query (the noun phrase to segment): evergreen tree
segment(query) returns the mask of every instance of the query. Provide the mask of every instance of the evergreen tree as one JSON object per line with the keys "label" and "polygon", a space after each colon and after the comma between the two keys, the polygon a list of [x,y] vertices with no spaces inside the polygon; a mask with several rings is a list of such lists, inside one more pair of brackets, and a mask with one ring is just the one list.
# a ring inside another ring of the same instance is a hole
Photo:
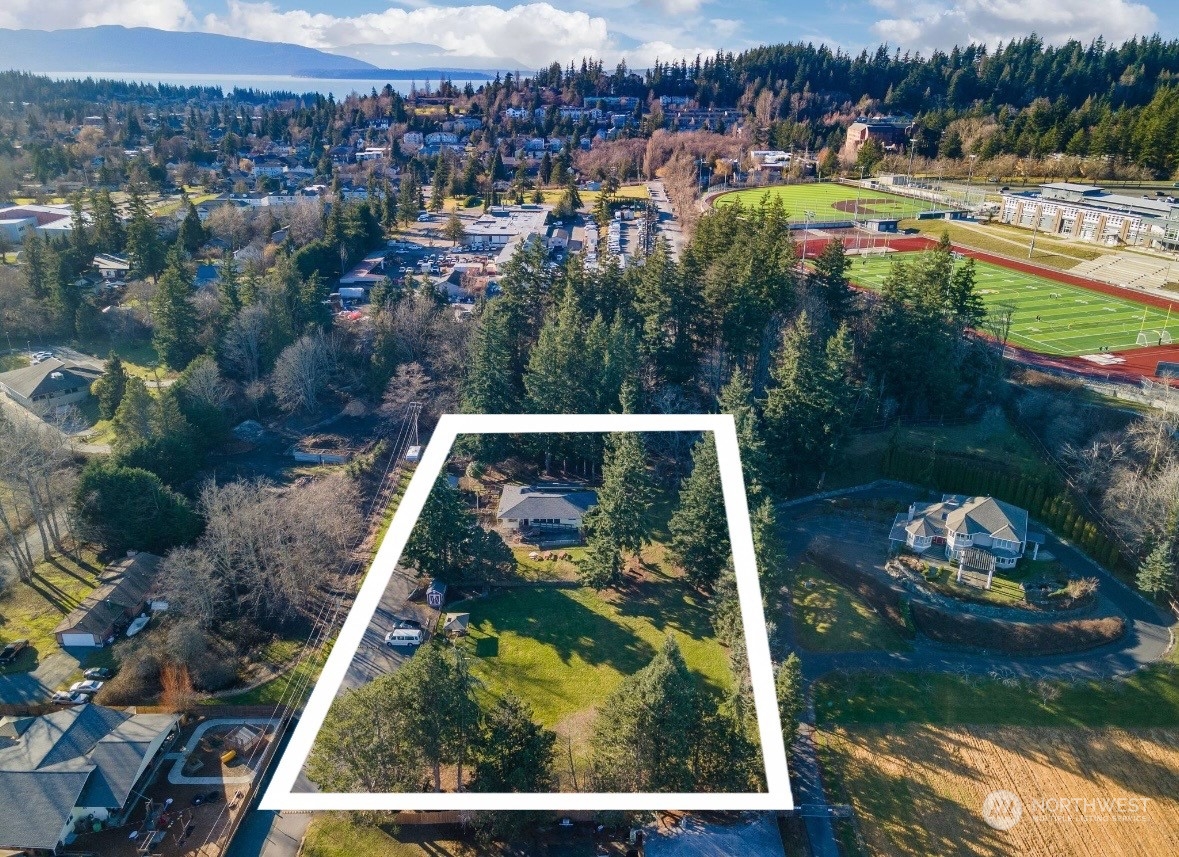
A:
{"label": "evergreen tree", "polygon": [[46,244],[35,230],[27,230],[23,238],[21,258],[25,272],[27,285],[30,293],[36,299],[43,299],[48,294],[50,280],[47,275]]}
{"label": "evergreen tree", "polygon": [[112,417],[112,423],[115,433],[115,449],[129,447],[150,439],[153,435],[152,420],[154,402],[143,380],[136,377],[128,377],[125,382],[123,393]]}
{"label": "evergreen tree", "polygon": [[838,239],[829,240],[815,260],[813,273],[809,279],[811,286],[822,296],[832,320],[836,326],[848,319],[854,314],[856,300],[854,291],[850,288],[846,274],[849,264],[842,241]]}
{"label": "evergreen tree", "polygon": [[851,358],[848,330],[841,327],[821,349],[806,314],[802,313],[787,331],[770,372],[774,382],[767,394],[764,407],[765,427],[776,475],[785,485],[794,486],[806,484],[828,467],[846,430],[855,391],[847,376]]}
{"label": "evergreen tree", "polygon": [[193,203],[190,200],[187,204],[187,211],[179,229],[177,240],[187,253],[194,254],[204,245],[207,240],[206,232]]}
{"label": "evergreen tree", "polygon": [[674,637],[668,636],[660,650],[648,666],[623,680],[600,708],[591,740],[591,755],[595,790],[611,792],[695,791],[701,784],[695,783],[692,774],[693,745],[697,739],[700,721],[700,702],[694,678],[688,669]]}
{"label": "evergreen tree", "polygon": [[510,692],[484,712],[480,720],[478,745],[475,754],[476,772],[471,791],[501,793],[507,792],[534,793],[552,791],[554,777],[554,749],[556,734],[535,722],[531,706]]}
{"label": "evergreen tree", "polygon": [[102,418],[108,420],[113,418],[122,400],[128,380],[128,376],[120,358],[115,352],[111,350],[104,365],[103,374],[92,383],[91,391],[98,401],[99,411]]}
{"label": "evergreen tree", "polygon": [[775,686],[784,741],[788,752],[794,743],[805,704],[800,661],[793,651],[775,669]]}
{"label": "evergreen tree", "polygon": [[132,276],[156,278],[164,268],[166,263],[166,250],[160,238],[156,225],[152,219],[138,187],[133,185],[129,192],[129,208],[130,216],[127,228],[126,247],[130,259]]}
{"label": "evergreen tree", "polygon": [[731,561],[731,552],[725,506],[721,485],[719,466],[714,438],[706,433],[693,448],[693,469],[681,486],[678,505],[669,522],[669,528],[672,538],[670,548],[672,558],[684,571],[687,580],[696,587],[712,587]]}
{"label": "evergreen tree", "polygon": [[623,551],[637,555],[648,536],[646,528],[647,516],[654,500],[654,489],[649,477],[641,435],[635,432],[611,433],[606,440],[605,458],[602,471],[603,484],[598,493],[598,503],[587,516],[587,527],[592,532],[601,534]]}
{"label": "evergreen tree", "polygon": [[465,239],[466,234],[465,227],[460,217],[456,214],[452,213],[448,218],[442,230],[443,237],[452,241],[452,245],[457,245]]}
{"label": "evergreen tree", "polygon": [[605,530],[598,531],[590,530],[586,542],[586,554],[578,564],[578,576],[583,585],[599,590],[615,585],[621,578],[622,563],[620,547]]}
{"label": "evergreen tree", "polygon": [[407,542],[400,561],[424,574],[449,582],[459,579],[470,557],[469,540],[473,518],[462,503],[457,491],[451,488],[443,474],[435,483]]}
{"label": "evergreen tree", "polygon": [[[509,327],[510,317],[500,299],[485,305],[472,338],[465,377],[462,388],[461,409],[462,413],[517,413],[521,411],[522,397],[519,388],[519,376],[514,374],[512,340]],[[492,461],[507,445],[502,435],[483,434],[464,438],[465,445],[476,458],[482,461]]]}
{"label": "evergreen tree", "polygon": [[416,172],[408,169],[403,172],[401,177],[398,201],[398,220],[404,225],[415,222],[421,208],[419,207],[420,191],[417,182]]}
{"label": "evergreen tree", "polygon": [[759,419],[754,403],[752,387],[745,373],[738,366],[733,372],[728,383],[722,389],[718,398],[718,406],[721,413],[733,416],[739,445],[746,488],[751,499],[762,493],[767,472],[767,454]]}
{"label": "evergreen tree", "polygon": [[198,320],[195,306],[190,299],[193,287],[192,277],[177,248],[173,248],[168,257],[167,265],[159,279],[152,303],[154,330],[152,342],[161,359],[170,367],[182,371],[201,349],[197,340]]}
{"label": "evergreen tree", "polygon": [[222,324],[228,323],[243,306],[241,278],[236,263],[231,253],[226,253],[223,258],[217,284],[219,307],[219,316]]}
{"label": "evergreen tree", "polygon": [[1168,539],[1158,543],[1143,560],[1136,575],[1136,584],[1139,590],[1153,598],[1174,588],[1176,580],[1175,567],[1173,560],[1173,545]]}
{"label": "evergreen tree", "polygon": [[123,230],[115,211],[109,191],[104,188],[91,193],[92,225],[92,243],[99,252],[108,253],[119,253],[123,248]]}

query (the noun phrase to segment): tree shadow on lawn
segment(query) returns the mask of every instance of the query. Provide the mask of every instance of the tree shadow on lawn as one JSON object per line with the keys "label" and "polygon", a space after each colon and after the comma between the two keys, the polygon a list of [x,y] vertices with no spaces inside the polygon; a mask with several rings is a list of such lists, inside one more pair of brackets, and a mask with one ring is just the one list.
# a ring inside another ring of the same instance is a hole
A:
{"label": "tree shadow on lawn", "polygon": [[78,581],[92,586],[97,584],[97,577],[101,569],[80,558],[71,558],[74,565],[88,572],[90,576],[81,574],[69,565],[62,562],[61,557],[55,554],[46,561],[62,573]]}
{"label": "tree shadow on lawn", "polygon": [[477,654],[494,638],[495,656],[499,655],[499,639],[506,634],[514,634],[554,650],[561,661],[568,666],[575,655],[591,666],[609,666],[627,675],[637,672],[655,656],[655,649],[634,631],[591,609],[574,597],[574,591],[566,589],[536,589],[506,593],[486,602],[472,604],[472,638]]}
{"label": "tree shadow on lawn", "polygon": [[664,633],[675,630],[697,641],[716,637],[711,622],[711,613],[708,599],[681,580],[668,578],[666,582],[637,581],[611,595],[610,600],[622,616],[645,619],[657,629]]}

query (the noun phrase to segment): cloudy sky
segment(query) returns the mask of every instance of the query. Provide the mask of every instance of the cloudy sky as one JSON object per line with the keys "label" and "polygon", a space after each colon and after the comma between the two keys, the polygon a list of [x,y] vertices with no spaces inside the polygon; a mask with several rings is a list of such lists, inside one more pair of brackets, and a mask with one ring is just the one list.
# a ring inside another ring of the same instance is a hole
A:
{"label": "cloudy sky", "polygon": [[208,31],[263,40],[291,42],[364,59],[386,67],[420,67],[431,64],[532,69],[558,58],[564,62],[586,55],[597,55],[611,64],[623,58],[634,67],[646,67],[651,61],[782,41],[806,40],[854,51],[883,42],[924,53],[972,40],[992,44],[1034,31],[1050,42],[1103,37],[1117,43],[1134,35],[1158,32],[1169,39],[1179,33],[1179,4],[1174,0],[549,0],[542,2],[435,0],[85,0],[1,0],[0,27],[50,29],[108,24]]}

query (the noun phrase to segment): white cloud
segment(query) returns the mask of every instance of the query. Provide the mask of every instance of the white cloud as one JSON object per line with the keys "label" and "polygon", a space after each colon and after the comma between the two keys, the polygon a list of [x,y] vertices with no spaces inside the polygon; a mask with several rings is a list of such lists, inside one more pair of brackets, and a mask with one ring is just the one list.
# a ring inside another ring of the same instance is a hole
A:
{"label": "white cloud", "polygon": [[697,13],[707,0],[642,0],[642,5],[651,7],[663,14],[677,16],[688,15]]}
{"label": "white cloud", "polygon": [[874,6],[898,16],[877,21],[871,28],[876,35],[894,45],[925,52],[975,42],[991,45],[1035,32],[1048,43],[1060,43],[1074,38],[1086,42],[1103,35],[1108,43],[1118,43],[1135,35],[1149,34],[1157,30],[1158,18],[1147,5],[1133,0],[956,0],[938,3],[872,0]]}
{"label": "white cloud", "polygon": [[[403,0],[378,12],[347,16],[298,8],[284,10],[271,0],[226,0],[224,10],[196,17],[185,0],[0,0],[0,27],[54,29],[112,24],[175,30],[197,30],[266,41],[285,42],[367,58],[412,56],[414,64],[444,64],[449,60],[468,66],[514,61],[536,69],[553,61],[576,61],[585,56],[599,57],[611,65],[624,58],[634,69],[647,66],[656,56],[666,59],[713,52],[717,46],[703,48],[690,45],[697,40],[677,25],[679,19],[696,14],[709,0],[642,0],[649,12],[628,26],[614,17],[637,7],[622,2],[615,8],[610,0],[590,4],[591,8],[608,9],[611,18],[586,11],[561,9],[548,2],[524,2],[506,9],[484,3],[462,6],[432,6],[429,0]],[[717,21],[711,35],[726,38],[735,30],[726,19]]]}
{"label": "white cloud", "polygon": [[138,26],[172,30],[188,28],[194,24],[194,19],[185,0],[60,0],[1,0],[0,5],[0,28],[61,29],[116,24],[132,27]]}
{"label": "white cloud", "polygon": [[347,45],[435,44],[447,55],[494,58],[510,56],[539,67],[557,59],[569,60],[587,55],[616,57],[606,19],[578,11],[562,11],[543,1],[504,9],[489,5],[453,7],[389,8],[382,12],[346,17],[300,10],[280,11],[272,3],[229,0],[226,15],[206,15],[201,28],[209,31],[262,40],[290,42],[327,50]]}

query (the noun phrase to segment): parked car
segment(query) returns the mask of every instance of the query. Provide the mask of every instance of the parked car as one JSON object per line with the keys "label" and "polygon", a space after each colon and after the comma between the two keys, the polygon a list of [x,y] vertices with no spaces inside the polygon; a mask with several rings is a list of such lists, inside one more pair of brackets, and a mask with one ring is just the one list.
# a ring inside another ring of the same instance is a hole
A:
{"label": "parked car", "polygon": [[0,664],[6,664],[14,662],[21,652],[28,646],[29,642],[26,638],[8,642],[0,652]]}
{"label": "parked car", "polygon": [[50,701],[55,704],[68,705],[78,705],[90,703],[91,699],[89,695],[82,693],[72,693],[68,691],[57,691],[50,697]]}
{"label": "parked car", "polygon": [[394,629],[401,629],[405,628],[416,629],[422,629],[423,625],[420,621],[413,619],[400,619],[395,622]]}
{"label": "parked car", "polygon": [[68,689],[70,693],[95,694],[102,688],[104,682],[92,679],[76,682]]}
{"label": "parked car", "polygon": [[385,639],[385,644],[389,646],[413,646],[420,645],[424,639],[424,635],[422,630],[417,628],[402,628],[393,630],[386,634]]}
{"label": "parked car", "polygon": [[102,667],[86,669],[83,674],[85,679],[96,679],[105,681],[113,678],[115,672],[112,668]]}

